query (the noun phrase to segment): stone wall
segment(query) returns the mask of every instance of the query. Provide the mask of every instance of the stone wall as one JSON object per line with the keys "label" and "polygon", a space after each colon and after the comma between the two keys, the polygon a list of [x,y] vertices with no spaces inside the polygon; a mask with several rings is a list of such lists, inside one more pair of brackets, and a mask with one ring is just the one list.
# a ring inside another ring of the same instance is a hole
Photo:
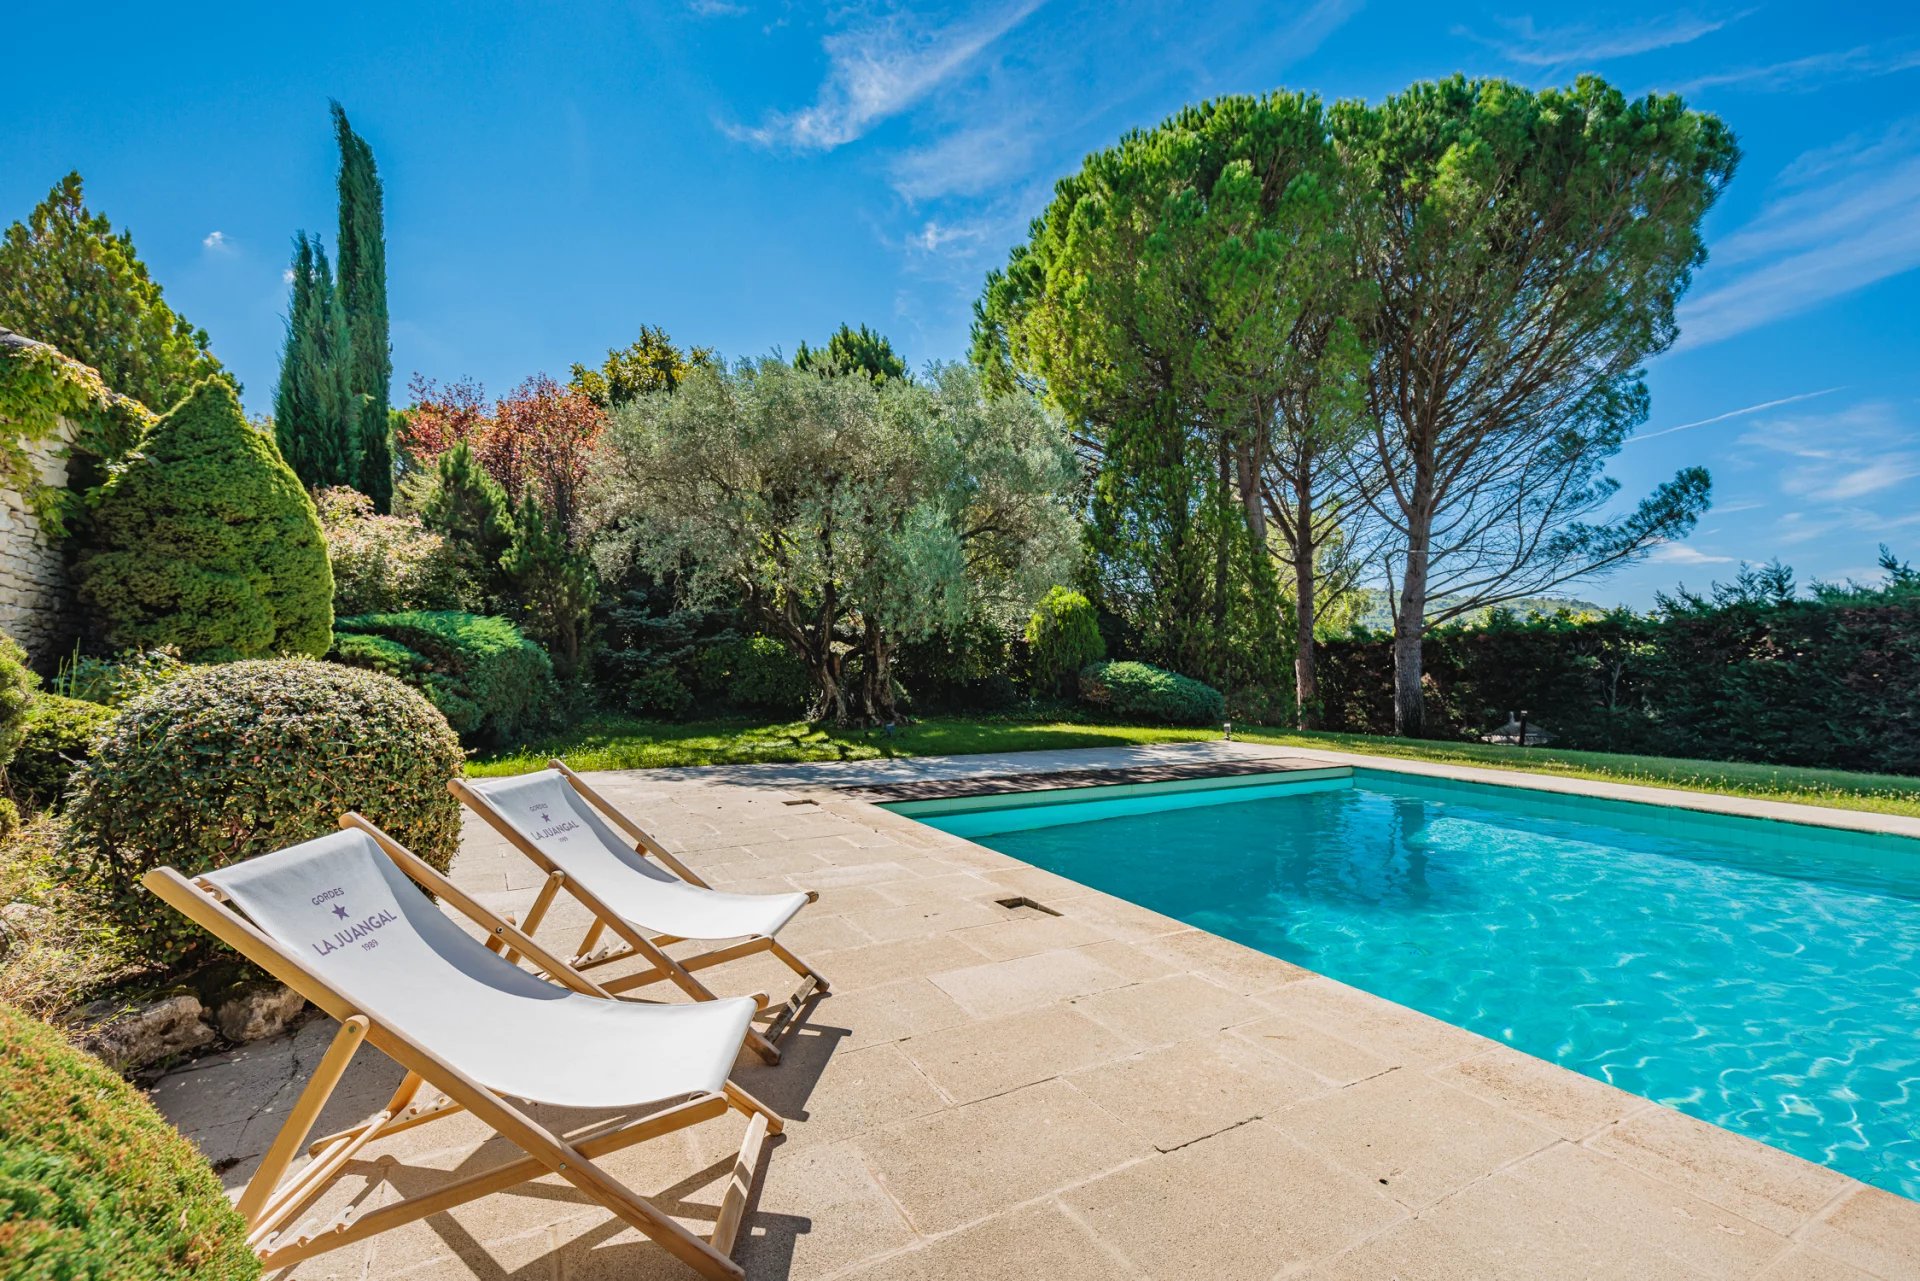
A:
{"label": "stone wall", "polygon": [[[36,668],[50,669],[70,646],[73,594],[61,545],[46,536],[37,513],[22,493],[0,487],[0,629],[25,647]],[[64,489],[67,476],[66,450],[74,432],[71,424],[62,419],[59,437],[30,443],[26,450],[45,483],[55,489]]]}

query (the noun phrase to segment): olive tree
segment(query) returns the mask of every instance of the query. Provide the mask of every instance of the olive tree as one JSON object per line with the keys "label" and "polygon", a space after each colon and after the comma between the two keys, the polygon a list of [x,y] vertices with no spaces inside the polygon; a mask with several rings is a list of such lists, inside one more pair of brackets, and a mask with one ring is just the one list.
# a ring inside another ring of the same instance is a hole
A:
{"label": "olive tree", "polygon": [[897,715],[890,664],[898,644],[958,624],[981,609],[1022,610],[1069,570],[1075,542],[1075,462],[1061,426],[1025,394],[988,394],[971,370],[936,365],[919,381],[803,373],[773,357],[734,366],[692,368],[673,392],[645,395],[614,412],[592,500],[602,572],[610,576],[635,563],[676,581],[690,604],[738,603],[804,663],[815,691],[815,719],[890,721]]}

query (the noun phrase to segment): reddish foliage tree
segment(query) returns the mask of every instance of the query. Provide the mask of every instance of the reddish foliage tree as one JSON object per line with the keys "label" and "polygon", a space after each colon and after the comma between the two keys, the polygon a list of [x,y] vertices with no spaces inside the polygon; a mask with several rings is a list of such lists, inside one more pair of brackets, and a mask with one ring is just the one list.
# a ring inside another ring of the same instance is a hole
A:
{"label": "reddish foliage tree", "polygon": [[407,412],[399,443],[414,463],[423,468],[431,467],[441,454],[461,442],[473,443],[486,432],[491,420],[483,388],[471,379],[459,380],[442,388],[437,381],[416,373],[408,385],[414,404]]}
{"label": "reddish foliage tree", "polygon": [[589,396],[561,385],[542,373],[523,382],[497,405],[492,428],[476,447],[479,459],[516,503],[530,490],[561,533],[568,548],[577,546],[580,492],[606,427],[605,411]]}
{"label": "reddish foliage tree", "polygon": [[580,492],[607,425],[605,411],[590,397],[537,373],[489,408],[479,385],[465,379],[445,387],[416,375],[410,386],[417,406],[410,412],[403,442],[411,458],[428,466],[443,452],[463,440],[516,507],[530,492],[571,549],[577,545]]}

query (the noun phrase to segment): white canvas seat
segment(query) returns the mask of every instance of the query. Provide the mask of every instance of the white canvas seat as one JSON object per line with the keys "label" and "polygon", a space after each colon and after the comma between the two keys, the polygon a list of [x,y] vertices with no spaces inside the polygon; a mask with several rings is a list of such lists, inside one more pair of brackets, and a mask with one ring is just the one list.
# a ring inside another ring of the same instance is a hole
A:
{"label": "white canvas seat", "polygon": [[[757,1006],[748,997],[659,1006],[617,1000],[359,816],[341,819],[347,829],[190,880],[171,868],[154,869],[142,879],[148,889],[331,1015],[342,1025],[236,1206],[249,1226],[248,1243],[270,1271],[547,1174],[557,1174],[707,1278],[742,1278],[730,1255],[766,1135],[783,1129],[783,1120],[727,1079]],[[464,1110],[524,1151],[525,1156],[368,1209],[364,1194],[323,1224],[298,1219],[368,1143]],[[699,1237],[606,1172],[595,1158],[721,1115],[730,1109],[747,1116],[747,1130],[707,1239]],[[308,1144],[311,1162],[288,1175],[321,1110],[362,1044],[371,1044],[408,1071],[389,1103],[366,1121]],[[565,1140],[521,1110],[515,1099],[575,1108],[645,1110],[645,1116],[612,1122]],[[449,919],[428,893],[470,918],[484,930],[484,944]],[[514,954],[528,959],[545,977],[513,962]]]}
{"label": "white canvas seat", "polygon": [[[826,980],[778,941],[776,935],[816,894],[805,892],[738,894],[714,890],[668,849],[556,759],[545,771],[497,780],[451,780],[448,788],[548,876],[529,908],[521,928],[534,935],[557,896],[564,891],[587,908],[594,922],[568,962],[581,972],[635,958],[648,968],[604,982],[607,990],[618,995],[665,980],[702,1003],[715,997],[695,976],[696,971],[768,950],[802,978],[765,1033],[750,1032],[747,1043],[770,1063],[779,1059],[775,1038],[793,1022],[812,994],[828,990]],[[733,939],[743,941],[677,960],[663,950],[669,944],[692,940],[711,942]],[[611,931],[624,945],[595,948],[602,933]]]}
{"label": "white canvas seat", "polygon": [[556,769],[525,775],[495,780],[462,781],[463,790],[510,823],[515,833],[623,918],[653,933],[705,940],[776,934],[809,900],[805,893],[731,894],[688,882],[643,856],[631,841],[624,841]]}
{"label": "white canvas seat", "polygon": [[681,1005],[637,1005],[574,992],[510,963],[462,930],[406,877],[363,831],[345,830],[203,876],[276,941],[304,953],[310,964],[363,1013],[408,1030],[419,1043],[497,1092],[532,1101],[582,1108],[623,1107],[722,1089],[756,1006],[750,998]]}

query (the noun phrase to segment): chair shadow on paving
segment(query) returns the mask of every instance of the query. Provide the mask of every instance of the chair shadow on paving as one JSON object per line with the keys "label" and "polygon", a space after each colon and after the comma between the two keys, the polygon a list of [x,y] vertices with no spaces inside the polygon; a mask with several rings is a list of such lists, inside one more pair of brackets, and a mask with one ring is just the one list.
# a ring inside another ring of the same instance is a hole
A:
{"label": "chair shadow on paving", "polygon": [[[681,1281],[693,1274],[654,1243],[571,1186],[552,1175],[468,1202],[374,1238],[376,1275],[383,1245],[401,1248],[412,1262],[453,1254],[482,1281],[553,1277]],[[732,1079],[788,1120],[790,1133],[771,1137],[764,1148],[734,1253],[757,1280],[787,1277],[791,1271],[796,1239],[814,1228],[810,1217],[762,1212],[759,1201],[766,1179],[809,1116],[808,1105],[823,1072],[848,1030],[812,1021],[825,997],[813,995],[781,1041],[782,1062],[771,1068],[743,1050]],[[520,1150],[469,1116],[457,1113],[377,1144],[343,1168],[338,1182],[302,1218],[324,1220],[356,1201],[362,1210],[426,1192],[521,1156]],[[732,1114],[598,1159],[603,1167],[703,1236],[711,1232],[721,1194],[731,1171],[743,1118]],[[313,1129],[316,1136],[357,1124],[388,1101],[404,1071],[384,1056],[368,1053],[354,1062]],[[221,1162],[222,1179],[233,1189],[249,1178],[312,1066],[303,1053],[292,1081],[262,1112],[245,1138],[246,1157]],[[531,1117],[569,1139],[658,1110],[652,1106],[614,1114],[521,1104]],[[324,1276],[328,1255],[308,1262],[270,1275],[277,1277]]]}

